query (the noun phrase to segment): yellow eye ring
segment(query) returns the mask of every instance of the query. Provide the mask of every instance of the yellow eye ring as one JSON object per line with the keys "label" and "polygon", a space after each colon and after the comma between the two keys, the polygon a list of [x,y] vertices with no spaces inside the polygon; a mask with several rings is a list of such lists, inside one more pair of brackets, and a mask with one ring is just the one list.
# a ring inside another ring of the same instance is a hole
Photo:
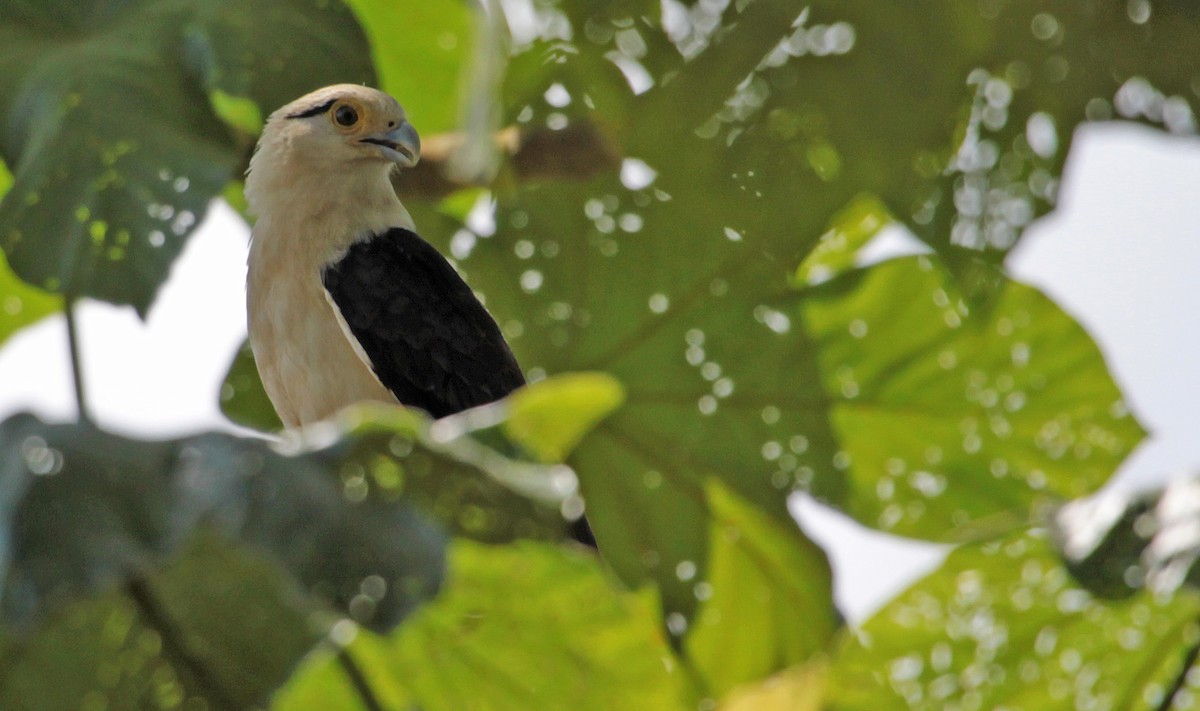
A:
{"label": "yellow eye ring", "polygon": [[343,128],[350,128],[356,125],[359,120],[359,111],[353,106],[345,102],[334,107],[331,115],[335,124]]}

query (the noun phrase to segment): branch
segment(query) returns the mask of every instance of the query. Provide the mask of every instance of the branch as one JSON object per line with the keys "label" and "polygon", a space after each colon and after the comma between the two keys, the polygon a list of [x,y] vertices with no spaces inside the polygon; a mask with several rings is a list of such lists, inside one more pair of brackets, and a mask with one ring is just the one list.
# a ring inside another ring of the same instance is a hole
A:
{"label": "branch", "polygon": [[[506,159],[515,177],[522,182],[558,180],[585,181],[601,173],[614,170],[621,164],[618,146],[596,124],[585,120],[578,120],[559,130],[553,130],[546,127],[507,127],[494,136],[495,147]],[[492,183],[492,175],[456,176],[450,168],[454,155],[469,139],[465,133],[436,134],[423,141],[420,162],[415,167],[393,174],[393,185],[400,198],[439,199],[465,187],[486,187]]]}

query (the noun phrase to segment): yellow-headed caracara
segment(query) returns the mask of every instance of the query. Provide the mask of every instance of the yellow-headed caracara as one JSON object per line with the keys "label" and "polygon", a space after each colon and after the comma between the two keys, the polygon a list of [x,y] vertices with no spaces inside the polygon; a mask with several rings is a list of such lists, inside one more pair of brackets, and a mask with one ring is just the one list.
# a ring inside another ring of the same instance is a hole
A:
{"label": "yellow-headed caracara", "polygon": [[435,418],[502,398],[525,382],[521,371],[495,322],[452,266],[416,233],[412,219],[396,195],[388,176],[392,170],[417,164],[420,141],[399,103],[383,92],[357,85],[332,85],[309,94],[271,113],[249,167],[245,189],[251,212],[259,216],[252,232],[248,269],[248,317],[250,341],[263,384],[283,423],[295,427],[325,418],[360,400],[376,400],[422,408]]}

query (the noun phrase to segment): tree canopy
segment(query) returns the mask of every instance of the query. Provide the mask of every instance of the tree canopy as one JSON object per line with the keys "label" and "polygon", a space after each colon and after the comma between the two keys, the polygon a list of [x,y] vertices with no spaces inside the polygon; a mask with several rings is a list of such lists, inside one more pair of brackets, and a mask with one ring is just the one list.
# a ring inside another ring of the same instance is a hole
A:
{"label": "tree canopy", "polygon": [[[923,4],[765,0],[530,0],[482,3],[342,0],[0,0],[0,340],[85,298],[131,306],[143,315],[214,198],[241,205],[239,183],[264,115],[297,96],[336,81],[376,84],[401,100],[428,147],[421,165],[395,181],[419,228],[484,296],[533,384],[504,401],[435,422],[401,409],[362,406],[343,414],[320,447],[211,433],[158,442],[115,436],[87,418],[81,383],[79,422],[52,424],[19,414],[0,424],[0,707],[24,709],[834,709],[1191,709],[1200,628],[1193,483],[1097,506],[1091,499],[1144,436],[1087,332],[1044,294],[1007,276],[1004,261],[1029,226],[1050,213],[1078,125],[1126,119],[1191,137],[1200,85],[1200,11],[1184,0],[940,0]],[[943,566],[852,630],[837,611],[827,555],[794,522],[787,501],[803,491],[880,531],[957,546]],[[219,394],[230,419],[268,433],[280,427],[244,349]],[[859,251],[885,228],[905,229],[928,246],[927,253],[864,265]],[[600,545],[598,557],[562,540],[562,520],[586,511]]]}

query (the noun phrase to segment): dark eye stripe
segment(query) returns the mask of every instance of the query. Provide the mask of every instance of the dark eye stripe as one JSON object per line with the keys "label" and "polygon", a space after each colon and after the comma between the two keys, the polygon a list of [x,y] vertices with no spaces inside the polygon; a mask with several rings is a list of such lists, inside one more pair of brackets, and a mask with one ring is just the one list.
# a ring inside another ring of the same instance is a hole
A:
{"label": "dark eye stripe", "polygon": [[336,99],[320,105],[312,107],[303,111],[289,115],[285,118],[294,119],[307,118],[325,113],[336,103]]}

